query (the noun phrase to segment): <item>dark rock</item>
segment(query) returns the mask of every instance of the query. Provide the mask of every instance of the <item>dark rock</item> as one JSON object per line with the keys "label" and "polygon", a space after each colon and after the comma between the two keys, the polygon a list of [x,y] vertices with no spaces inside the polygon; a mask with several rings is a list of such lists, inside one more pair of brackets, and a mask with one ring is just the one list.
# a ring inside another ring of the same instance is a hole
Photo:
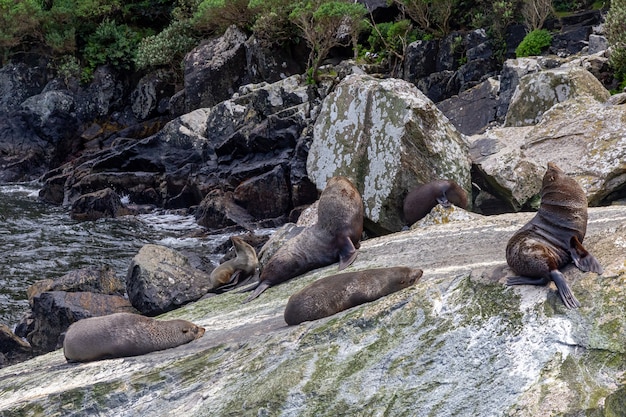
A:
{"label": "dark rock", "polygon": [[581,27],[575,27],[553,35],[551,44],[549,48],[549,53],[559,56],[565,57],[579,52],[588,45],[588,40],[592,29],[588,26],[583,26]]}
{"label": "dark rock", "polygon": [[29,302],[32,308],[34,298],[44,292],[55,291],[78,292],[89,292],[103,294],[124,296],[125,290],[125,285],[123,281],[115,276],[115,272],[109,265],[99,266],[92,266],[72,271],[54,280],[49,279],[38,281],[31,285],[27,291]]}
{"label": "dark rock", "polygon": [[220,229],[235,225],[238,225],[243,228],[249,230],[254,229],[254,218],[242,207],[235,202],[232,192],[224,192],[218,189],[209,192],[200,204],[196,211],[195,216],[198,224],[209,229]]}
{"label": "dark rock", "polygon": [[124,207],[118,194],[110,188],[105,189],[91,193],[85,194],[81,196],[72,204],[71,211],[71,217],[76,220],[96,220],[100,218],[115,217],[129,214],[129,211]]}
{"label": "dark rock", "polygon": [[458,82],[454,71],[443,71],[430,74],[429,76],[422,78],[415,84],[429,99],[436,103],[451,97],[459,92],[459,87]]}
{"label": "dark rock", "polygon": [[406,52],[404,67],[404,79],[415,84],[416,84],[419,79],[426,77],[435,72],[437,72],[437,58],[439,47],[438,41],[432,40],[431,41],[419,40],[408,45]]}
{"label": "dark rock", "polygon": [[162,101],[168,102],[170,97],[174,94],[174,85],[169,76],[166,72],[159,70],[146,75],[139,82],[135,89],[131,93],[130,98],[133,115],[139,120],[146,120],[158,113],[163,114],[169,109],[169,105],[159,107]]}
{"label": "dark rock", "polygon": [[85,318],[110,314],[120,312],[136,312],[127,299],[117,295],[110,295],[81,292],[52,291],[43,293],[33,298],[32,312],[34,321],[33,331],[28,334],[27,338],[34,350],[39,353],[48,352],[59,348],[62,344],[61,334],[75,321]]}
{"label": "dark rock", "polygon": [[161,246],[149,244],[143,246],[133,259],[129,267],[126,279],[126,288],[131,304],[143,314],[154,316],[172,310],[190,302],[198,300],[210,290],[209,274],[195,268],[190,263],[188,258],[175,250]]}
{"label": "dark rock", "polygon": [[32,357],[32,349],[29,343],[26,342],[14,334],[8,326],[0,323],[0,368],[10,364],[20,362]]}
{"label": "dark rock", "polygon": [[49,70],[44,66],[32,66],[21,63],[9,63],[0,69],[0,113],[10,113],[16,110],[23,101],[29,97],[41,93],[48,81],[49,77]]}
{"label": "dark rock", "polygon": [[278,217],[284,215],[290,211],[291,198],[287,174],[282,166],[276,166],[273,170],[243,182],[236,188],[233,195],[235,202],[244,208],[257,220]]}
{"label": "dark rock", "polygon": [[29,123],[27,115],[22,112],[9,116],[0,114],[0,182],[8,182],[31,181],[36,179],[45,173],[49,167],[49,156],[50,144],[35,133]]}
{"label": "dark rock", "polygon": [[245,41],[246,59],[246,83],[275,82],[295,74],[301,74],[305,72],[306,67],[302,65],[306,62],[306,55],[295,47],[268,48],[263,46],[254,36]]}
{"label": "dark rock", "polygon": [[120,79],[117,73],[110,66],[101,66],[94,71],[93,80],[87,88],[79,90],[75,97],[75,106],[78,119],[84,121],[89,121],[112,114],[116,110],[123,109],[124,105],[123,101],[127,89],[124,83]]}
{"label": "dark rock", "polygon": [[466,135],[472,135],[482,131],[496,120],[497,95],[499,84],[490,79],[473,88],[462,92],[458,95],[438,103],[437,106],[455,126],[460,132]]}
{"label": "dark rock", "polygon": [[234,92],[243,84],[246,73],[246,52],[244,44],[247,39],[246,35],[234,26],[230,26],[222,36],[197,47],[186,55],[184,62],[185,108],[187,112],[199,108],[212,106],[231,97]]}

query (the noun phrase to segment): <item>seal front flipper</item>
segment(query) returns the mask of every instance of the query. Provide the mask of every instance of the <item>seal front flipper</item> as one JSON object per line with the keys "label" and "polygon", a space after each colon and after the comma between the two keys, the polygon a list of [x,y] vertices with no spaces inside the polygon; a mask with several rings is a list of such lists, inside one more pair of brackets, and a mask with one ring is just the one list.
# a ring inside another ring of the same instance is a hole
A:
{"label": "seal front flipper", "polygon": [[571,291],[566,281],[564,276],[559,270],[550,271],[550,276],[552,280],[556,285],[560,296],[562,300],[567,307],[571,309],[580,307],[580,304]]}
{"label": "seal front flipper", "polygon": [[522,276],[514,276],[507,279],[507,285],[511,286],[516,285],[547,285],[550,281],[550,279],[546,277],[542,277],[534,278]]}
{"label": "seal front flipper", "polygon": [[349,237],[345,236],[338,242],[339,252],[339,265],[338,270],[342,270],[352,264],[357,257],[358,253],[353,243]]}
{"label": "seal front flipper", "polygon": [[599,274],[603,274],[603,269],[596,258],[587,251],[577,237],[573,236],[570,241],[570,254],[575,265],[581,270],[585,272],[595,272]]}
{"label": "seal front flipper", "polygon": [[441,205],[445,208],[447,208],[451,207],[451,204],[446,195],[445,192],[442,195],[436,198],[437,203]]}
{"label": "seal front flipper", "polygon": [[271,286],[267,281],[261,281],[254,290],[254,292],[247,297],[242,303],[247,303],[252,300],[256,298],[268,288]]}

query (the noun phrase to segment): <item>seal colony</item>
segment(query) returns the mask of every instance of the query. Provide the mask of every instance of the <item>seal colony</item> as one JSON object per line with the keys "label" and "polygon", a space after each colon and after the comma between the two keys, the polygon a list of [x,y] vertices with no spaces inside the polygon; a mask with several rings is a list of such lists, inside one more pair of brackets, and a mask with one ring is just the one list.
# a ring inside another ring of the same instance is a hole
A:
{"label": "seal colony", "polygon": [[466,210],[468,203],[467,194],[456,182],[449,180],[437,180],[414,188],[408,193],[404,200],[403,209],[404,220],[410,225],[425,217],[438,203],[447,208],[452,204]]}
{"label": "seal colony", "polygon": [[131,313],[116,313],[109,315],[82,319],[70,325],[66,333],[63,344],[64,354],[68,362],[85,362],[111,358],[134,356],[175,347],[190,342],[203,336],[205,329],[185,320],[159,320]]}
{"label": "seal colony", "polygon": [[602,275],[603,271],[597,259],[583,247],[582,243],[586,233],[587,221],[587,201],[585,193],[577,182],[568,176],[554,163],[550,162],[542,182],[540,209],[531,220],[510,238],[506,248],[506,259],[508,264],[519,276],[507,278],[507,285],[546,285],[552,280],[556,285],[560,296],[567,308],[578,308],[580,304],[571,291],[563,274],[558,270],[573,261],[578,268],[585,272],[591,271]]}
{"label": "seal colony", "polygon": [[333,315],[339,312],[364,303],[370,302],[413,285],[422,277],[423,273],[421,269],[405,267],[390,267],[352,272],[333,275],[319,279],[291,296],[285,309],[284,318],[288,325],[296,325],[306,321],[316,320]]}
{"label": "seal colony", "polygon": [[259,280],[255,287],[246,290],[255,290],[243,303],[248,302],[257,297],[264,291],[271,286],[277,285],[306,272],[339,261],[339,270],[343,270],[355,260],[360,243],[363,227],[364,210],[361,195],[349,179],[338,175],[329,180],[318,201],[318,218],[315,224],[307,228],[285,243],[269,260],[262,270]]}

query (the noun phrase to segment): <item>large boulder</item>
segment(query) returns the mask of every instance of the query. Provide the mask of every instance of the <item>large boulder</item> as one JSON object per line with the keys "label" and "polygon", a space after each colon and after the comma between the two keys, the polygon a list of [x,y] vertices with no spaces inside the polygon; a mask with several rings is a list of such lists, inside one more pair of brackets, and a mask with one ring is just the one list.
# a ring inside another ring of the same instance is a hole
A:
{"label": "large boulder", "polygon": [[283,315],[289,296],[317,279],[337,273],[336,264],[319,269],[272,288],[249,304],[240,304],[246,295],[232,292],[196,302],[164,315],[163,319],[184,318],[207,328],[204,337],[176,348],[135,357],[100,361],[85,365],[67,364],[61,350],[0,370],[3,386],[20,388],[0,390],[0,412],[9,415],[75,415],[79,409],[106,416],[160,415],[183,412],[187,415],[253,416],[281,414],[307,416],[368,415],[418,416],[429,415],[537,417],[542,416],[623,416],[624,372],[626,368],[626,316],[622,305],[626,294],[624,258],[625,206],[591,208],[585,246],[600,260],[605,271],[602,276],[566,267],[565,276],[583,307],[569,311],[563,305],[553,285],[508,287],[504,283],[510,272],[504,259],[504,248],[509,237],[534,215],[529,212],[486,217],[471,216],[469,221],[433,225],[364,241],[357,259],[349,271],[403,265],[422,268],[425,274],[415,286],[323,319],[286,327]]}
{"label": "large boulder", "polygon": [[133,306],[143,314],[153,316],[175,309],[192,301],[198,300],[211,289],[209,278],[209,274],[193,267],[186,256],[173,249],[158,245],[148,244],[143,246],[133,259],[129,267],[126,279],[126,288],[129,299]]}
{"label": "large boulder", "polygon": [[553,161],[581,184],[587,195],[590,205],[604,205],[622,197],[626,179],[624,175],[624,162],[626,158],[626,121],[624,117],[626,105],[601,103],[592,97],[584,95],[556,105],[543,114],[541,122],[534,126],[496,128],[470,138],[471,152],[477,175],[474,179],[482,188],[501,199],[510,209],[518,210],[529,205],[533,196],[539,192],[541,186],[539,174],[544,171],[547,162]]}
{"label": "large boulder", "polygon": [[328,179],[337,175],[344,175],[352,180],[361,193],[365,208],[365,215],[372,223],[367,226],[376,233],[382,233],[399,230],[403,227],[402,210],[404,196],[412,187],[440,178],[452,179],[470,194],[470,166],[468,148],[464,138],[434,104],[414,86],[407,82],[396,79],[379,80],[368,76],[352,75],[344,79],[332,94],[325,99],[314,126],[313,139],[307,161],[308,175],[320,190],[324,189]]}
{"label": "large boulder", "polygon": [[589,96],[600,102],[605,102],[611,95],[598,79],[585,69],[577,67],[560,67],[555,69],[547,70],[527,75],[521,78],[511,101],[507,114],[504,125],[508,127],[533,125],[540,121],[543,114],[553,106],[575,97],[584,95]]}

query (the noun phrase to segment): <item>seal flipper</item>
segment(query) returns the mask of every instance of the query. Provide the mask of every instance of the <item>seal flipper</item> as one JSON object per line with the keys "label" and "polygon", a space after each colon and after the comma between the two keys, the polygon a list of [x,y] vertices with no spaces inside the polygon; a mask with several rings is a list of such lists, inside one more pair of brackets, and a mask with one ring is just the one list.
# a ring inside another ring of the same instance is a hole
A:
{"label": "seal flipper", "polygon": [[507,285],[511,286],[516,285],[545,285],[549,283],[550,279],[546,277],[542,277],[534,278],[522,276],[514,276],[512,277],[508,277],[507,281]]}
{"label": "seal flipper", "polygon": [[451,204],[446,195],[445,192],[441,194],[443,195],[436,198],[436,201],[445,208],[447,208],[451,207]]}
{"label": "seal flipper", "polygon": [[572,309],[580,307],[580,304],[571,291],[566,281],[564,276],[559,270],[554,270],[550,272],[550,276],[552,280],[556,285],[560,296],[566,307]]}
{"label": "seal flipper", "polygon": [[596,258],[587,251],[577,237],[573,236],[570,241],[570,254],[575,265],[581,270],[585,272],[595,272],[599,274],[603,274],[603,269]]}
{"label": "seal flipper", "polygon": [[271,286],[267,281],[261,281],[254,290],[254,292],[247,297],[242,303],[247,303],[252,300],[256,298],[263,292],[268,288]]}
{"label": "seal flipper", "polygon": [[339,248],[339,265],[338,270],[342,270],[352,264],[356,258],[358,253],[353,243],[348,236],[344,236],[338,244]]}

